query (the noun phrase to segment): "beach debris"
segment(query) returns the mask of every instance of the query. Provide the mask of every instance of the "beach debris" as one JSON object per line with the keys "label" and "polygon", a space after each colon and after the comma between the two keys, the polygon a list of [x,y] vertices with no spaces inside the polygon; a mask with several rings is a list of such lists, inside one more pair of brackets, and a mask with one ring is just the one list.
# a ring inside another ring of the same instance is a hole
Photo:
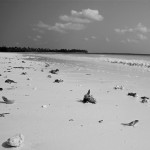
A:
{"label": "beach debris", "polygon": [[144,96],[140,98],[142,99],[141,102],[142,103],[148,103],[148,99],[150,98]]}
{"label": "beach debris", "polygon": [[4,81],[6,82],[4,83],[10,83],[8,84],[14,83],[18,83],[10,79],[8,79]]}
{"label": "beach debris", "polygon": [[6,117],[4,116],[11,113],[2,113],[1,112],[0,117]]}
{"label": "beach debris", "polygon": [[100,123],[101,123],[104,121],[102,120],[97,121]]}
{"label": "beach debris", "polygon": [[7,98],[3,96],[2,97],[2,98],[6,104],[12,104],[16,101],[14,100],[10,100]]}
{"label": "beach debris", "polygon": [[22,72],[21,75],[26,75],[28,73],[26,72]]}
{"label": "beach debris", "polygon": [[53,82],[55,83],[59,83],[64,81],[61,79],[57,79]]}
{"label": "beach debris", "polygon": [[7,138],[6,144],[11,147],[20,147],[24,141],[24,136],[21,134],[17,134],[13,136],[8,139]]}
{"label": "beach debris", "polygon": [[49,67],[50,65],[46,63],[45,67]]}
{"label": "beach debris", "polygon": [[122,125],[127,126],[133,126],[134,127],[139,121],[140,120],[135,120],[129,123],[121,123]]}
{"label": "beach debris", "polygon": [[49,73],[56,74],[59,72],[59,69],[57,69],[49,71]]}
{"label": "beach debris", "polygon": [[49,75],[46,77],[50,78],[53,76]]}
{"label": "beach debris", "polygon": [[128,93],[128,96],[137,97],[137,94],[135,93],[130,92],[132,93]]}
{"label": "beach debris", "polygon": [[44,72],[43,68],[42,70],[41,68],[41,72]]}
{"label": "beach debris", "polygon": [[4,88],[0,88],[0,91],[4,90],[2,89]]}
{"label": "beach debris", "polygon": [[24,69],[26,67],[14,67],[12,68],[20,69]]}
{"label": "beach debris", "polygon": [[22,61],[22,63],[25,63],[25,61]]}
{"label": "beach debris", "polygon": [[115,90],[120,89],[118,90],[123,90],[125,88],[121,85],[120,87],[120,85],[116,85],[114,88]]}
{"label": "beach debris", "polygon": [[82,102],[84,103],[88,103],[88,102],[93,104],[97,104],[96,103],[95,97],[94,99],[92,95],[90,95],[90,88],[87,93],[88,94],[85,94]]}
{"label": "beach debris", "polygon": [[44,108],[47,108],[47,105],[43,105],[40,107]]}
{"label": "beach debris", "polygon": [[69,119],[69,121],[75,121],[73,119]]}

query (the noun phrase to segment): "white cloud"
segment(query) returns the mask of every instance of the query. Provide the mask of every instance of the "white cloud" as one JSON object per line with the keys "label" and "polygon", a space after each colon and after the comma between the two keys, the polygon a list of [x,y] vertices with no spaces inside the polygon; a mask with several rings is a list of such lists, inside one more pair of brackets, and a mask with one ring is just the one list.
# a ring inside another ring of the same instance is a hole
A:
{"label": "white cloud", "polygon": [[69,16],[67,15],[62,15],[58,18],[62,21],[68,22],[66,23],[54,23],[56,24],[52,26],[44,23],[42,21],[38,21],[40,22],[36,25],[36,28],[32,29],[35,31],[39,31],[40,33],[41,29],[57,31],[58,32],[65,33],[67,29],[68,30],[76,30],[76,31],[85,29],[86,26],[85,25],[86,23],[90,23],[94,21],[99,21],[103,20],[103,16],[100,15],[98,10],[86,9],[81,10],[83,11],[78,12],[74,10],[72,10],[70,15]]}
{"label": "white cloud", "polygon": [[106,41],[109,42],[110,42],[110,40],[107,36],[106,38]]}
{"label": "white cloud", "polygon": [[132,43],[138,43],[138,40],[127,38],[127,42]]}
{"label": "white cloud", "polygon": [[84,40],[88,41],[90,39],[88,38],[84,38]]}
{"label": "white cloud", "polygon": [[135,29],[135,30],[143,33],[147,33],[150,32],[150,29],[149,29],[141,23],[139,23]]}
{"label": "white cloud", "polygon": [[39,35],[36,36],[37,39],[41,39],[43,37]]}
{"label": "white cloud", "polygon": [[96,37],[95,36],[91,36],[92,39],[96,39]]}
{"label": "white cloud", "polygon": [[137,37],[141,40],[147,40],[148,39],[147,36],[146,36],[142,34],[137,34]]}
{"label": "white cloud", "polygon": [[138,25],[136,27],[132,28],[128,28],[128,27],[124,29],[121,29],[117,28],[116,27],[115,32],[120,33],[133,32],[140,32],[144,34],[145,33],[146,33],[150,32],[150,29],[142,24],[143,23],[138,23]]}
{"label": "white cloud", "polygon": [[77,17],[70,16],[64,15],[59,17],[61,18],[60,19],[64,21],[69,22],[82,23],[89,23],[92,22],[88,19],[85,19]]}
{"label": "white cloud", "polygon": [[51,30],[59,32],[65,33],[65,30],[81,30],[85,28],[86,27],[82,24],[76,23],[64,23],[66,24],[61,23],[57,23],[53,26],[51,26],[42,22],[43,21],[40,21],[37,26],[44,29],[49,30]]}
{"label": "white cloud", "polygon": [[71,11],[71,15],[77,17],[82,17],[97,21],[99,21],[103,20],[104,17],[101,15],[100,15],[98,10],[94,10],[87,8],[89,9],[84,9],[80,12],[78,12],[74,10]]}
{"label": "white cloud", "polygon": [[104,17],[101,15],[100,15],[98,10],[86,9],[81,10],[83,11],[78,12],[74,10],[72,10],[70,15],[64,15],[60,16],[60,19],[63,21],[71,22],[80,23],[89,23],[93,21],[102,21]]}

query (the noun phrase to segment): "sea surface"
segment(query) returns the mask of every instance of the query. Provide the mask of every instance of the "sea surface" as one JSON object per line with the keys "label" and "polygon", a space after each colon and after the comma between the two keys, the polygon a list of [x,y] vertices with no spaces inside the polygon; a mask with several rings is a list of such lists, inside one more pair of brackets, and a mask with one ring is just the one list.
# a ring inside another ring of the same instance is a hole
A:
{"label": "sea surface", "polygon": [[100,67],[104,61],[110,64],[125,65],[123,66],[137,67],[141,69],[145,69],[148,71],[150,71],[150,56],[142,55],[112,55],[90,54],[66,54],[44,53],[40,53],[32,54],[34,53],[30,54],[27,57],[41,61],[55,61],[59,62],[72,64],[73,63],[77,63],[77,62],[82,64],[83,63],[87,66],[85,67],[90,67],[92,64],[94,68],[94,64],[95,65],[98,67]]}

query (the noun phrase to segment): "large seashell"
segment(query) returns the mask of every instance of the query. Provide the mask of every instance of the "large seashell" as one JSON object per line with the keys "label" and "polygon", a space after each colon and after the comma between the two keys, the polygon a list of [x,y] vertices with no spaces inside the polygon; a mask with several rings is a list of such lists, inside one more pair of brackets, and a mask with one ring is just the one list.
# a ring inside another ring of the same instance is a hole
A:
{"label": "large seashell", "polygon": [[15,135],[10,138],[6,141],[6,144],[11,147],[20,147],[21,145],[24,141],[24,136],[22,134],[18,134],[16,135]]}

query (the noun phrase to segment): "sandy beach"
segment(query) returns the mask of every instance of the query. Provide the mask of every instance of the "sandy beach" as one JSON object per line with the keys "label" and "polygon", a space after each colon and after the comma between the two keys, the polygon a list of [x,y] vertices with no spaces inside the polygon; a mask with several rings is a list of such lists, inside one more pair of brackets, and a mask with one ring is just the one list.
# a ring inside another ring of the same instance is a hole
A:
{"label": "sandy beach", "polygon": [[[34,54],[0,53],[0,88],[2,88],[0,92],[0,150],[10,149],[33,150],[149,150],[150,148],[149,140],[150,136],[149,128],[150,124],[150,106],[150,102],[148,98],[150,98],[150,72],[144,69],[144,70],[136,66],[131,66],[116,64],[104,61],[101,62],[101,66],[97,67],[94,62],[78,60],[75,59],[71,61],[69,60],[69,56],[64,57],[60,57],[60,55],[52,55],[51,58],[44,60],[44,58]],[[17,148],[9,148],[4,144],[8,138],[19,133],[24,135],[25,139],[21,147]],[[96,100],[96,104],[88,103],[82,103],[83,98],[89,89]],[[14,104],[7,104],[2,97],[6,97],[10,100],[14,100]],[[55,75],[49,71],[56,69],[60,70]],[[129,123],[138,119],[138,122],[134,125]],[[90,69],[90,65],[95,67],[95,71]],[[15,82],[7,83],[8,78],[9,79]],[[55,82],[56,78],[61,81],[59,83]],[[146,97],[144,100],[142,103],[142,97]],[[136,92],[135,96],[131,95]]]}

